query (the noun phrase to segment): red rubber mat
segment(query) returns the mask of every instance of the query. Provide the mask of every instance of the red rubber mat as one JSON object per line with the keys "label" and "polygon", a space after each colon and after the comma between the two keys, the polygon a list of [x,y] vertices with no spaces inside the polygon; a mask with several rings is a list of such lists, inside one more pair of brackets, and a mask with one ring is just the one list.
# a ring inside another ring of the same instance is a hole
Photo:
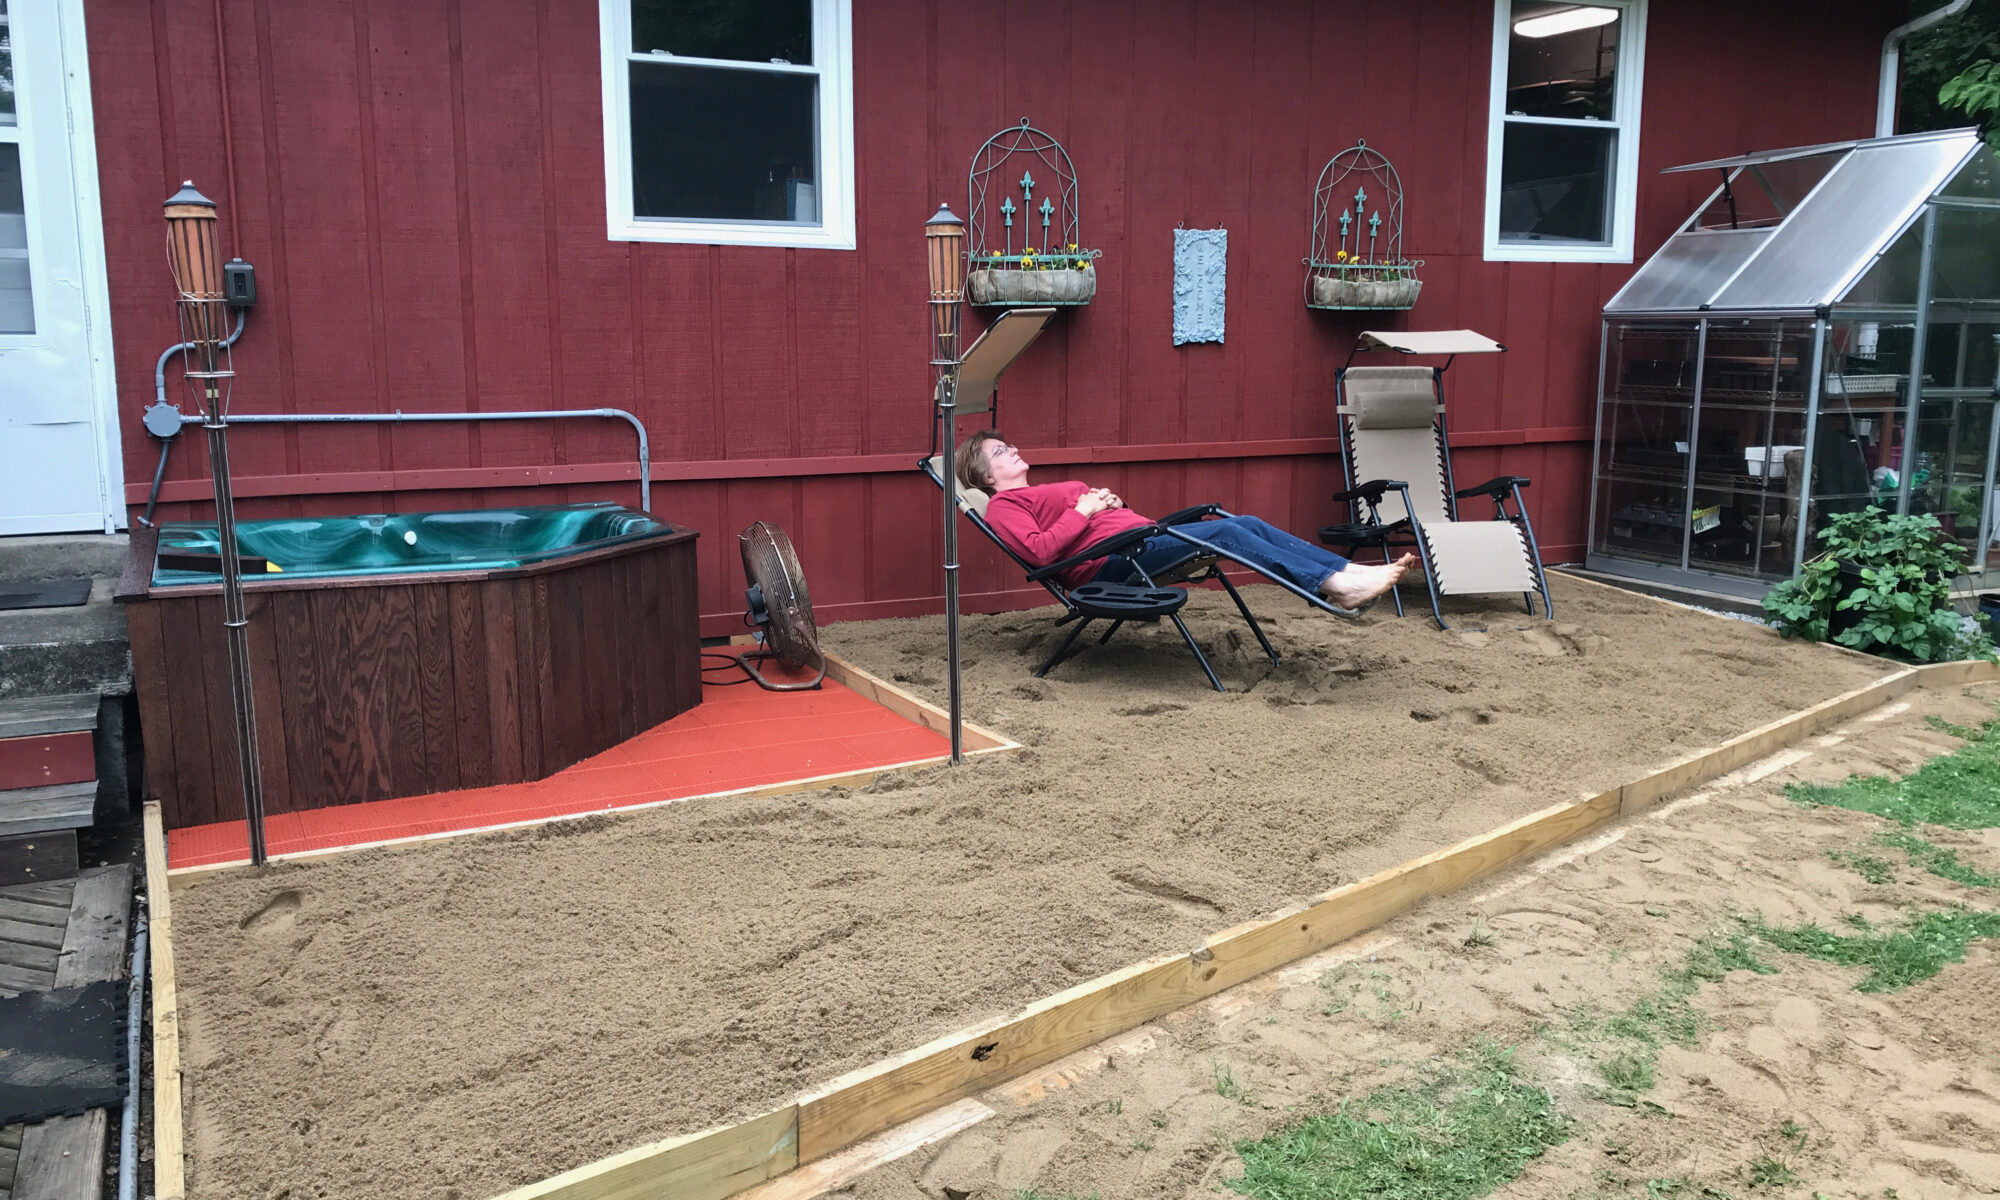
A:
{"label": "red rubber mat", "polygon": [[[273,856],[613,810],[884,767],[948,755],[950,741],[829,680],[818,691],[772,692],[753,686],[704,686],[702,704],[655,728],[542,780],[274,815],[266,819],[266,850]],[[168,831],[170,868],[238,862],[249,859],[246,824],[235,821]]]}

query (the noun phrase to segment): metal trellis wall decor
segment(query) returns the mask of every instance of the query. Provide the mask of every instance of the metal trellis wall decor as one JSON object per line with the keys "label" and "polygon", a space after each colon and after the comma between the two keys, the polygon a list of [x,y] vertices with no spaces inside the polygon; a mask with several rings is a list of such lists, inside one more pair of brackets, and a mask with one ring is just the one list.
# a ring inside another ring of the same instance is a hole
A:
{"label": "metal trellis wall decor", "polygon": [[1392,163],[1363,140],[1336,155],[1323,167],[1314,194],[1304,296],[1309,308],[1345,310],[1401,310],[1413,307],[1422,289],[1417,273],[1423,261],[1406,259],[1403,254],[1404,197],[1400,179]]}
{"label": "metal trellis wall decor", "polygon": [[1096,291],[1095,261],[1102,251],[1081,247],[1078,229],[1077,182],[1072,162],[1061,144],[1023,118],[1018,126],[1004,130],[987,139],[973,157],[968,180],[968,300],[979,306],[1077,306],[1088,304]]}

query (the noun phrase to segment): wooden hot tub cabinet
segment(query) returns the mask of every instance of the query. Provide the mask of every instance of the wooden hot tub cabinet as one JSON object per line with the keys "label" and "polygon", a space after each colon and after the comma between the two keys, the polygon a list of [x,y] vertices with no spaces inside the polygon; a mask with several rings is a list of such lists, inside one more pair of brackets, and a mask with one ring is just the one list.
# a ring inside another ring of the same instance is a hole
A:
{"label": "wooden hot tub cabinet", "polygon": [[[701,692],[694,532],[672,526],[659,536],[509,569],[303,579],[245,579],[249,643],[267,815],[543,778],[698,705]],[[155,546],[152,531],[135,530],[118,600],[125,603],[144,741],[146,786],[170,829],[242,818],[219,584],[151,587]]]}

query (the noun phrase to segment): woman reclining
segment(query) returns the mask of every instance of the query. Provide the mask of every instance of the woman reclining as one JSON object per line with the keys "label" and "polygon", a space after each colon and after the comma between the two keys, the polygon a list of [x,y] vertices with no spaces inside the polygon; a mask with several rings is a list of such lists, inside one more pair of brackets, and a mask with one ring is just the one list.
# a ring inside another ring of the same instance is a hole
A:
{"label": "woman reclining", "polygon": [[[1013,550],[1036,567],[1057,562],[1117,533],[1154,523],[1128,509],[1113,492],[1077,481],[1029,485],[1029,464],[994,430],[984,430],[966,439],[956,450],[954,469],[962,485],[989,493],[986,521]],[[1342,608],[1357,608],[1390,591],[1416,561],[1409,553],[1393,563],[1380,565],[1354,563],[1251,516],[1234,516],[1190,526],[1189,532],[1235,556],[1262,567]],[[1199,551],[1184,540],[1159,534],[1129,553],[1149,577],[1183,561]],[[1090,582],[1122,584],[1139,581],[1130,559],[1093,559],[1061,573],[1062,584],[1071,588]]]}

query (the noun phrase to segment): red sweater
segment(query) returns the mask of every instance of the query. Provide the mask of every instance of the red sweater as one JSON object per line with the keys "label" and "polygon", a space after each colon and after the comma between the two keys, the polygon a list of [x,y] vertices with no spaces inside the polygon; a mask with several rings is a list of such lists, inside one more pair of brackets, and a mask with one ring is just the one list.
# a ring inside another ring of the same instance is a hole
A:
{"label": "red sweater", "polygon": [[[1086,517],[1076,510],[1077,501],[1090,489],[1085,483],[1075,480],[999,491],[987,502],[987,522],[1011,549],[1038,568],[1056,562],[1119,532],[1151,524],[1150,520],[1126,508],[1109,508]],[[1100,558],[1086,562],[1061,573],[1061,583],[1071,588],[1089,581],[1106,560]]]}

